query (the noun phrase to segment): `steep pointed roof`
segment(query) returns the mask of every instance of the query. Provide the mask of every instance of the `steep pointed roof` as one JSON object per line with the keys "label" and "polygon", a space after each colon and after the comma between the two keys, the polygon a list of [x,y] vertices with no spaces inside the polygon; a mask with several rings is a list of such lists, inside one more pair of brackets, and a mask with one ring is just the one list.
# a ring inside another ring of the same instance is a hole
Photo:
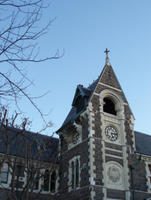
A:
{"label": "steep pointed roof", "polygon": [[77,108],[78,107],[74,106],[74,102],[76,101],[77,89],[76,90],[74,97],[73,104],[72,102],[72,107],[69,112],[61,127],[57,132],[58,132],[64,128],[64,127],[70,123],[73,123],[75,119],[77,119],[80,114],[85,110],[88,104],[90,98],[98,82],[98,79],[96,80],[90,85],[88,85],[90,86],[86,88],[80,85],[77,86],[77,88],[81,87],[81,90],[78,92],[82,92],[78,94],[79,97],[81,93],[81,97],[84,99],[85,99],[84,105],[81,111],[77,113]]}
{"label": "steep pointed roof", "polygon": [[106,64],[104,67],[104,68],[100,76],[100,82],[102,83],[113,87],[113,86],[118,89],[122,90],[122,89],[118,80],[111,65],[110,64]]}
{"label": "steep pointed roof", "polygon": [[[122,91],[122,89],[118,80],[111,65],[109,60],[108,53],[109,52],[106,48],[105,52],[106,54],[106,60],[105,65],[99,77],[91,84],[87,87],[85,87],[82,85],[78,85],[75,93],[72,105],[72,107],[67,116],[61,127],[57,132],[60,132],[63,128],[69,124],[74,122],[79,116],[79,115],[85,111],[89,102],[91,98],[91,97],[95,91],[99,82],[102,84],[107,85],[113,87]],[[84,102],[80,111],[78,110],[76,105],[78,101],[78,97],[79,98],[83,99]],[[126,101],[127,103],[127,101],[125,96],[123,92],[124,98]]]}
{"label": "steep pointed roof", "polygon": [[[86,87],[81,86],[83,85],[78,85],[75,93],[72,105],[72,107],[69,112],[60,129],[56,131],[58,132],[60,131],[67,125],[74,122],[74,120],[76,120],[83,111],[84,113],[84,109],[85,110],[87,106],[91,96],[94,90],[95,89],[98,82],[99,78],[96,80],[86,88]],[[80,86],[80,88],[78,96],[80,96],[80,93],[84,101],[85,99],[84,105],[81,111],[77,113],[77,107],[75,106],[74,105],[77,93],[77,89],[79,88]]]}

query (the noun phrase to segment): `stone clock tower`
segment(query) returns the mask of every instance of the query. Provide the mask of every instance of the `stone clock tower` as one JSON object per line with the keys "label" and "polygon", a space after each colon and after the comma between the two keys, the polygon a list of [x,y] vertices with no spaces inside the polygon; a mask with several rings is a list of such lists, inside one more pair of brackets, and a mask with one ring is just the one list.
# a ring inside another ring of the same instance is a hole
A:
{"label": "stone clock tower", "polygon": [[108,54],[109,51],[106,48],[106,60],[104,68],[98,79],[91,84],[87,89],[81,85],[78,85],[77,88],[72,105],[72,108],[62,126],[58,131],[60,138],[60,167],[61,165],[59,181],[60,181],[59,195],[60,199],[91,200],[128,200],[131,198],[130,187],[129,154],[134,151],[135,147],[134,132],[133,125],[134,127],[134,118],[124,94],[111,65],[109,61]]}

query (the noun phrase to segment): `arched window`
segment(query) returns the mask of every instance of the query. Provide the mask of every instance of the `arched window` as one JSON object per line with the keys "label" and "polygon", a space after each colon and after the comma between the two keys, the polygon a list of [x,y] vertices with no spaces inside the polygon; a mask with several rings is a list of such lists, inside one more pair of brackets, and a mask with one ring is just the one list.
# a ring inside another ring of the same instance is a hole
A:
{"label": "arched window", "polygon": [[51,174],[50,187],[50,191],[54,193],[56,188],[56,172],[54,170],[52,174]]}
{"label": "arched window", "polygon": [[69,168],[69,185],[70,183],[69,187],[72,191],[73,190],[79,187],[80,187],[80,164],[79,157],[74,157],[71,161],[70,159]]}
{"label": "arched window", "polygon": [[0,183],[5,183],[6,184],[8,180],[8,164],[6,163],[4,163],[1,169],[0,170],[1,170],[0,177]]}
{"label": "arched window", "polygon": [[36,172],[34,176],[34,190],[38,190],[39,188],[39,172]]}
{"label": "arched window", "polygon": [[43,189],[45,191],[49,191],[49,181],[50,179],[49,170],[45,170],[44,178],[44,182]]}
{"label": "arched window", "polygon": [[114,103],[110,98],[106,97],[102,100],[104,101],[103,110],[105,112],[110,114],[115,115],[117,114],[115,108],[115,104]]}

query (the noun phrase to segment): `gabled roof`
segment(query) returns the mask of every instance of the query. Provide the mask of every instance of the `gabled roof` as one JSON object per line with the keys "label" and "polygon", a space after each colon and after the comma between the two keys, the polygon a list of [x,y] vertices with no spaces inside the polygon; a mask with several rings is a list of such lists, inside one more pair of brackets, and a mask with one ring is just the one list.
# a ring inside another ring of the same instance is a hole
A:
{"label": "gabled roof", "polygon": [[[90,85],[87,88],[82,86],[83,85],[78,85],[75,93],[73,101],[71,110],[70,111],[62,125],[60,129],[56,131],[57,133],[60,132],[63,128],[69,124],[74,122],[74,120],[76,120],[82,112],[84,112],[95,89],[99,81],[101,81],[101,83],[103,83],[113,87],[113,84],[117,89],[121,89],[122,90],[117,78],[111,65],[110,64],[106,64],[103,69],[99,77]],[[82,109],[81,108],[80,112],[77,112],[76,101],[79,96],[84,99],[85,102]],[[126,98],[125,99],[126,101]]]}
{"label": "gabled roof", "polygon": [[[99,78],[96,80],[90,85],[86,88],[81,85],[76,86],[78,87],[76,88],[80,88],[79,93],[80,93],[81,91],[81,97],[84,98],[85,98],[85,103],[83,109],[82,108],[81,112],[77,113],[77,109],[75,105],[74,107],[74,105],[77,93],[77,89],[76,90],[76,91],[73,102],[74,102],[73,104],[72,102],[72,107],[67,116],[60,129],[58,130],[57,131],[57,132],[61,131],[64,127],[70,123],[73,123],[76,118],[78,118],[81,113],[85,110],[87,106],[91,96],[99,80]],[[79,96],[80,94],[78,94],[78,95]]]}
{"label": "gabled roof", "polygon": [[91,90],[87,88],[84,88],[83,85],[78,85],[75,93],[73,101],[72,106],[75,106],[76,102],[78,97],[81,96],[83,97],[88,96],[88,98],[91,92]]}
{"label": "gabled roof", "polygon": [[135,135],[136,149],[136,153],[138,153],[151,156],[151,135],[149,135],[135,131]]}
{"label": "gabled roof", "polygon": [[27,156],[27,151],[31,152],[30,153],[29,155],[31,159],[42,160],[42,161],[51,162],[56,162],[57,155],[58,151],[58,147],[59,139],[55,138],[37,133],[26,131],[24,132],[23,130],[16,128],[9,127],[5,128],[1,128],[0,131],[0,153],[6,153],[6,148],[9,147],[8,150],[8,155],[24,158]]}

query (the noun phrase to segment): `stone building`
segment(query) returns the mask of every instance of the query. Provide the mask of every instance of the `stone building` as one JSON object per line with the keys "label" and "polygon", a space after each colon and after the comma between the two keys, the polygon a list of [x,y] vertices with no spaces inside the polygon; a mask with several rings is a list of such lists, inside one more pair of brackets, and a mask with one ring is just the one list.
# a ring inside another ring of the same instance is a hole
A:
{"label": "stone building", "polygon": [[[98,79],[95,81],[87,88],[78,84],[72,104],[72,107],[68,115],[60,129],[57,132],[59,136],[59,144],[55,138],[55,150],[58,145],[58,153],[56,166],[57,170],[57,174],[55,186],[55,192],[47,191],[48,199],[61,200],[135,200],[140,200],[151,199],[151,136],[135,131],[134,130],[134,117],[126,98],[109,61],[108,52],[106,49],[106,60],[105,65]],[[48,163],[52,163],[52,160],[48,161]],[[49,148],[52,149],[51,145]]]}
{"label": "stone building", "polygon": [[36,133],[31,132],[21,129],[10,127],[4,124],[0,124],[0,200],[44,200],[53,199],[58,187],[58,162],[57,158],[58,150],[58,139]]}
{"label": "stone building", "polygon": [[64,199],[81,200],[141,200],[151,198],[151,136],[134,131],[134,117],[127,100],[109,61],[108,50],[106,50],[106,62],[103,70],[97,80],[93,82],[90,86],[86,88],[82,85],[78,85],[76,90],[71,109],[61,128],[57,131],[60,137],[60,163],[58,200]]}

